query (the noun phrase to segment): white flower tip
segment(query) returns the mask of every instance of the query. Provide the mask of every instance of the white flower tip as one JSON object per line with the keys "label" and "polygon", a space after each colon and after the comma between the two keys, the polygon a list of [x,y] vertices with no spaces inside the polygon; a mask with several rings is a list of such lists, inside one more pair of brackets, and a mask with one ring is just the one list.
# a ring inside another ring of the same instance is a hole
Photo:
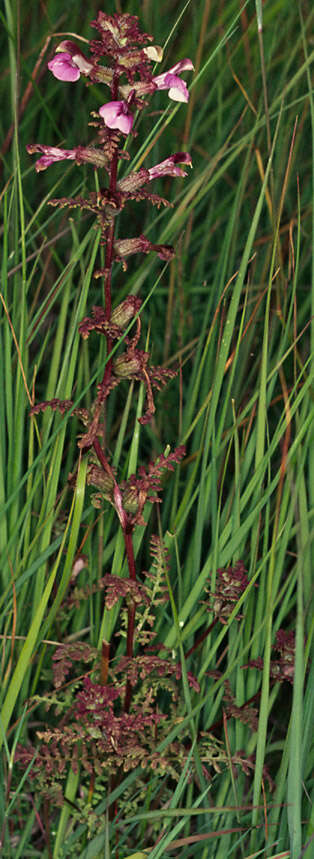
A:
{"label": "white flower tip", "polygon": [[184,58],[176,63],[174,66],[169,69],[169,72],[174,74],[179,73],[186,70],[194,70],[194,66],[192,62],[189,58]]}
{"label": "white flower tip", "polygon": [[78,54],[73,54],[72,58],[74,63],[79,69],[82,74],[84,74],[88,75],[92,68],[93,68],[92,64],[88,62],[84,56],[80,53]]}
{"label": "white flower tip", "polygon": [[173,87],[169,89],[168,93],[168,97],[172,100],[179,102],[186,103],[189,99],[189,95],[183,91],[175,87]]}
{"label": "white flower tip", "polygon": [[161,62],[163,57],[163,50],[161,46],[155,45],[157,46],[150,46],[146,48],[143,49],[145,54],[149,59],[154,61],[157,62]]}
{"label": "white flower tip", "polygon": [[180,69],[181,71],[186,70],[194,70],[194,66],[192,62],[189,58],[186,58],[181,61],[179,61]]}

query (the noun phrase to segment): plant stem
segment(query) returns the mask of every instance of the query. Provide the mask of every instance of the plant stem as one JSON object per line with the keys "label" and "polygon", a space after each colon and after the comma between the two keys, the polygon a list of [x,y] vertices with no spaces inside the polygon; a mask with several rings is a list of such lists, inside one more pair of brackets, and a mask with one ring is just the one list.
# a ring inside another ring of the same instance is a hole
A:
{"label": "plant stem", "polygon": [[101,684],[106,686],[108,679],[109,662],[110,654],[110,644],[104,639],[102,643],[101,667],[100,676],[101,674]]}
{"label": "plant stem", "polygon": [[136,573],[134,553],[132,538],[132,533],[125,531],[123,533],[126,551],[128,565],[130,578],[134,581],[136,581]]}
{"label": "plant stem", "polygon": [[217,622],[219,617],[215,617],[208,628],[203,632],[192,646],[187,652],[185,655],[185,659],[186,658],[192,654],[200,645],[207,637]]}
{"label": "plant stem", "polygon": [[93,441],[93,446],[100,463],[107,474],[114,480],[114,475],[111,467],[108,462],[103,450],[97,437],[95,437]]}

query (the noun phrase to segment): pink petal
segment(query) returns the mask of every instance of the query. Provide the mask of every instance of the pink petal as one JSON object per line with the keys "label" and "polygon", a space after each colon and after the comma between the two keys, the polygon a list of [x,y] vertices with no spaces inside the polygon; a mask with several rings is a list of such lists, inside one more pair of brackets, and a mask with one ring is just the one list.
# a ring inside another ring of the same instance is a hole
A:
{"label": "pink petal", "polygon": [[153,78],[153,81],[156,85],[158,90],[168,89],[168,95],[171,99],[176,101],[187,102],[189,98],[189,95],[187,87],[184,81],[178,76],[170,72],[165,73]]}
{"label": "pink petal", "polygon": [[124,134],[128,134],[131,130],[134,120],[133,116],[129,111],[126,102],[122,101],[113,101],[103,105],[99,110],[99,113],[103,119],[107,127],[120,130]]}
{"label": "pink petal", "polygon": [[169,73],[166,77],[168,87],[169,87],[168,93],[168,97],[173,100],[181,102],[188,102],[189,98],[189,94],[188,89],[185,83],[181,78],[177,76]]}
{"label": "pink petal", "polygon": [[179,72],[180,73],[185,70],[194,70],[194,66],[191,60],[187,58],[181,60],[168,70],[171,73],[175,73]]}
{"label": "pink petal", "polygon": [[80,78],[80,71],[77,65],[73,61],[69,52],[56,54],[55,56],[48,64],[48,69],[52,72],[56,79],[63,81],[74,82]]}
{"label": "pink petal", "polygon": [[60,43],[56,50],[56,53],[63,52],[70,54],[72,61],[78,68],[81,73],[88,75],[93,66],[87,59],[75,42],[69,40],[65,40]]}
{"label": "pink petal", "polygon": [[185,170],[176,164],[185,164],[192,166],[191,156],[187,153],[176,153],[162,162],[148,169],[149,177],[150,180],[166,175],[175,176],[186,176],[187,174]]}
{"label": "pink petal", "polygon": [[52,164],[64,160],[75,160],[76,156],[76,150],[66,150],[56,147],[52,147],[39,144],[29,144],[26,148],[29,154],[38,153],[43,153],[42,157],[36,162],[36,171],[39,172],[48,168]]}

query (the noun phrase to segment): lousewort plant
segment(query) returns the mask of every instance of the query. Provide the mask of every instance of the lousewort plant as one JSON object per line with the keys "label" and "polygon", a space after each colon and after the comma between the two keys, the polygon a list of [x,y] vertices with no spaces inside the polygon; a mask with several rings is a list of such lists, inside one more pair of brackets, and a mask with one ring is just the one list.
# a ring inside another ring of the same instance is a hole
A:
{"label": "lousewort plant", "polygon": [[[117,233],[117,216],[126,206],[144,200],[158,207],[169,203],[151,190],[151,182],[164,176],[185,177],[192,160],[188,152],[171,153],[163,162],[119,176],[119,163],[129,161],[128,148],[136,137],[137,117],[158,91],[165,90],[171,100],[187,103],[190,94],[181,74],[194,68],[190,59],[182,59],[162,75],[153,73],[151,64],[162,61],[162,48],[152,45],[152,37],[140,31],[137,17],[126,14],[110,16],[101,11],[92,25],[98,32],[98,38],[89,42],[89,57],[71,40],[62,41],[48,67],[58,81],[76,83],[82,78],[89,84],[104,85],[104,103],[92,112],[92,125],[99,140],[96,144],[65,149],[40,143],[30,144],[27,152],[39,155],[36,166],[37,173],[60,161],[75,161],[77,165],[86,164],[99,171],[98,189],[85,197],[51,199],[50,205],[78,209],[94,215],[104,249],[104,264],[93,273],[100,283],[99,302],[79,324],[81,339],[105,338],[107,360],[91,406],[75,408],[72,400],[53,399],[33,405],[32,416],[48,409],[74,413],[83,426],[78,441],[79,457],[88,457],[87,483],[92,489],[91,501],[99,511],[113,507],[123,536],[128,573],[127,578],[107,572],[96,582],[82,589],[75,584],[76,575],[87,563],[81,552],[78,556],[61,610],[69,611],[98,592],[103,594],[105,610],[109,612],[120,606],[119,631],[123,641],[117,646],[103,639],[101,651],[84,642],[60,643],[53,657],[54,691],[45,696],[45,704],[57,707],[58,723],[37,733],[38,744],[18,748],[17,757],[24,766],[32,764],[31,774],[43,796],[62,804],[64,800],[63,784],[70,771],[80,775],[80,787],[71,808],[75,819],[85,822],[93,835],[103,824],[103,817],[91,811],[105,794],[111,818],[118,809],[109,798],[130,771],[138,770],[133,795],[123,793],[133,809],[142,802],[151,779],[161,779],[157,803],[167,802],[186,764],[188,778],[197,782],[198,789],[224,766],[231,765],[222,742],[209,733],[198,736],[197,753],[193,756],[189,723],[168,743],[167,738],[183,711],[177,707],[182,685],[182,668],[160,643],[154,642],[156,613],[169,596],[168,581],[169,557],[160,535],[150,537],[151,570],[137,569],[134,540],[138,528],[146,525],[144,511],[146,503],[159,504],[164,471],[172,471],[185,455],[184,446],[165,452],[126,479],[119,476],[108,452],[107,398],[123,381],[143,383],[146,395],[144,412],[139,419],[142,426],[150,422],[155,412],[154,390],[158,390],[175,376],[175,371],[151,365],[149,352],[141,348],[141,297],[130,294],[116,306],[112,284],[113,266],[120,265],[125,270],[127,256],[155,252],[164,262],[173,259],[174,251],[170,245],[154,244],[143,234],[123,237]],[[214,603],[215,622],[223,623],[248,583],[243,567],[221,571]],[[227,710],[256,728],[256,712],[237,709],[229,687],[224,689]],[[232,765],[249,774],[254,764],[241,751],[232,758]],[[183,679],[187,688],[199,692],[197,680],[188,672]],[[70,483],[75,485],[75,468]]]}
{"label": "lousewort plant", "polygon": [[[133,539],[135,528],[146,525],[143,513],[146,502],[159,503],[162,475],[182,460],[186,450],[182,445],[160,456],[126,480],[120,480],[107,453],[106,403],[110,393],[124,380],[142,382],[146,391],[146,405],[139,423],[148,424],[155,412],[153,389],[159,390],[176,372],[150,364],[150,353],[139,348],[141,332],[141,298],[130,294],[116,307],[112,290],[112,270],[116,263],[126,269],[126,258],[133,254],[155,252],[164,261],[173,259],[174,251],[170,245],[155,245],[144,235],[121,238],[116,233],[117,216],[129,203],[145,200],[158,207],[169,203],[150,189],[150,183],[163,176],[184,177],[192,159],[186,151],[173,154],[159,164],[145,167],[118,179],[119,160],[129,160],[127,148],[136,135],[134,127],[137,117],[157,91],[166,90],[170,99],[187,103],[190,94],[180,73],[194,69],[190,59],[184,59],[162,74],[153,76],[152,64],[162,60],[162,48],[151,45],[152,37],[140,31],[137,18],[127,14],[111,16],[100,11],[92,24],[100,36],[89,43],[90,57],[86,58],[74,41],[64,40],[47,66],[59,81],[76,83],[82,76],[88,84],[104,84],[109,97],[92,115],[91,125],[97,130],[98,144],[67,149],[37,143],[28,145],[27,152],[40,154],[35,168],[39,172],[62,160],[91,165],[101,171],[100,189],[85,198],[64,198],[49,201],[52,206],[78,208],[94,214],[105,250],[104,266],[93,273],[103,284],[99,304],[80,322],[79,331],[83,341],[95,334],[106,339],[107,362],[91,408],[73,408],[73,401],[56,399],[36,404],[30,412],[34,415],[49,408],[64,413],[69,410],[82,421],[83,432],[78,441],[81,454],[88,457],[87,484],[93,487],[92,504],[101,510],[109,502],[115,510],[122,530],[129,575],[126,579],[108,573],[91,589],[104,591],[106,610],[112,609],[120,599],[124,601],[125,615],[121,611],[121,625],[126,627],[126,652],[117,662],[110,661],[110,643],[103,640],[100,666],[85,675],[79,690],[75,687],[68,711],[58,729],[38,734],[40,742],[33,768],[43,790],[47,785],[62,802],[61,783],[70,763],[75,772],[80,763],[93,785],[96,775],[115,785],[121,771],[127,772],[140,764],[144,772],[166,770],[178,777],[186,752],[184,745],[171,747],[167,756],[160,755],[156,748],[170,727],[159,729],[168,717],[159,709],[157,700],[160,686],[175,703],[182,668],[152,646],[155,608],[167,599],[166,574],[168,563],[167,554],[159,537],[152,536],[150,543],[154,574],[136,569]],[[98,650],[80,642],[59,647],[53,660],[55,686],[59,691],[75,662],[94,664],[99,658]],[[68,606],[88,595],[87,587],[82,595],[73,589],[67,599]],[[33,755],[33,749],[20,750],[19,755],[26,763]],[[190,685],[199,688],[194,678],[189,676]],[[119,353],[112,348],[121,341]]]}

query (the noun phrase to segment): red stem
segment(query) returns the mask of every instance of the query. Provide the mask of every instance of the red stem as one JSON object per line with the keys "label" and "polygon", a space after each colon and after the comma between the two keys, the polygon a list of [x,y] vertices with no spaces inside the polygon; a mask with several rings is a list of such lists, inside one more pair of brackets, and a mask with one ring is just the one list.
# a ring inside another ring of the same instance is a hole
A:
{"label": "red stem", "polygon": [[[128,608],[128,619],[127,642],[127,657],[131,659],[133,655],[134,627],[135,627],[135,605],[133,602]],[[132,686],[129,680],[127,680],[124,703],[124,712],[129,712],[132,696]]]}
{"label": "red stem", "polygon": [[107,474],[114,480],[115,480],[113,472],[111,466],[110,466],[97,437],[95,437],[93,441],[93,446],[100,463]]}
{"label": "red stem", "polygon": [[[106,231],[105,275],[104,290],[105,316],[106,321],[110,321],[112,307],[111,294],[111,279],[113,259],[114,247],[115,220],[113,218]],[[112,159],[110,170],[110,176],[109,189],[112,194],[115,194],[117,181],[118,157],[118,151],[116,151]],[[110,381],[112,366],[112,359],[108,360],[105,369],[102,383],[105,389]],[[116,100],[118,92],[118,77],[114,76],[111,90],[112,100]],[[106,337],[107,355],[109,355],[112,349],[112,341],[111,337],[107,335]],[[105,402],[104,405],[104,446],[106,445],[105,412]]]}
{"label": "red stem", "polygon": [[212,622],[208,628],[204,631],[194,644],[188,651],[185,655],[185,659],[186,658],[192,654],[200,645],[207,637],[217,622],[218,621],[218,617],[216,617]]}
{"label": "red stem", "polygon": [[[115,222],[113,218],[106,231],[105,275],[104,284],[105,319],[110,322],[112,309],[111,290],[111,279],[114,250],[114,242]],[[129,575],[132,580],[136,582],[136,571],[132,535],[124,526],[119,516],[124,538]],[[127,652],[129,658],[133,658],[133,648],[135,621],[135,606],[133,602],[128,609]],[[93,446],[99,460],[106,473],[110,475],[116,483],[113,473],[98,439],[94,438]],[[109,190],[113,195],[116,193],[117,185],[118,151],[116,151],[111,161]],[[112,368],[112,359],[109,359],[106,365],[102,383],[104,390],[109,385]],[[132,685],[127,680],[124,705],[125,712],[129,712],[132,694]],[[114,76],[111,90],[112,100],[116,100],[118,91],[118,77]],[[107,356],[112,351],[112,338],[106,335]],[[106,445],[105,414],[104,416],[104,450]]]}
{"label": "red stem", "polygon": [[123,533],[125,544],[127,559],[129,571],[130,578],[134,581],[136,581],[136,571],[134,553],[132,538],[132,532],[123,531]]}
{"label": "red stem", "polygon": [[[104,291],[105,313],[105,320],[110,321],[112,307],[111,294],[111,278],[113,258],[115,223],[113,219],[106,232],[105,274]],[[116,185],[118,154],[116,153],[113,158],[111,166],[110,181],[110,190],[115,191]],[[102,382],[104,389],[109,385],[112,368],[112,359],[109,359],[106,365]],[[110,355],[112,348],[112,340],[110,336],[106,334],[106,339],[107,355]],[[106,444],[106,430],[105,425],[106,421],[105,412],[105,402],[104,404],[104,447]]]}
{"label": "red stem", "polygon": [[[127,649],[127,657],[132,659],[134,651],[135,612],[135,605],[132,601],[128,608]],[[136,582],[136,571],[132,536],[132,532],[123,531],[130,579]],[[126,689],[124,703],[124,711],[129,713],[132,695],[132,686],[128,680],[126,685]]]}
{"label": "red stem", "polygon": [[100,681],[102,685],[106,685],[108,680],[109,663],[110,653],[110,643],[103,639],[102,646],[101,664],[100,677]]}
{"label": "red stem", "polygon": [[[129,573],[129,577],[136,582],[136,570],[132,537],[132,531],[128,531],[126,528],[122,528],[125,545],[126,554]],[[128,609],[127,649],[127,656],[132,659],[134,650],[133,646],[135,626],[135,606],[133,602]],[[115,480],[112,470],[102,449],[99,441],[96,437],[93,442],[93,446],[99,460],[106,473],[107,473]],[[124,704],[124,711],[129,712],[132,695],[132,685],[127,680]]]}

